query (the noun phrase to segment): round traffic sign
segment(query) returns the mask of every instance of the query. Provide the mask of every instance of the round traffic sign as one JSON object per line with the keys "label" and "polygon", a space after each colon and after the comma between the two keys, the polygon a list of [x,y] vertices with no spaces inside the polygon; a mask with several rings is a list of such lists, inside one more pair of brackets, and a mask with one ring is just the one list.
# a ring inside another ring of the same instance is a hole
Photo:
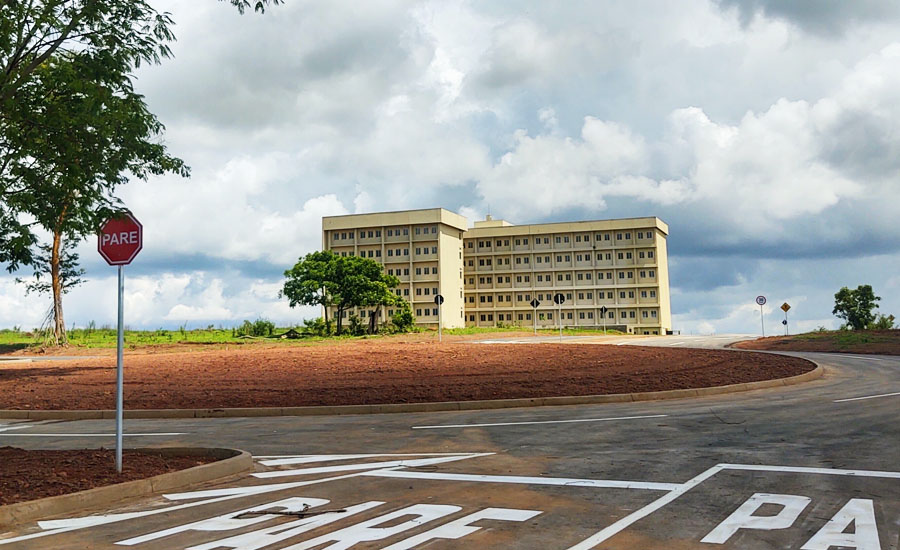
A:
{"label": "round traffic sign", "polygon": [[444,301],[444,297],[441,295],[439,294],[434,297],[434,303],[437,305],[441,305]]}
{"label": "round traffic sign", "polygon": [[565,300],[565,296],[561,293],[556,293],[553,297],[554,302],[559,305],[563,304]]}
{"label": "round traffic sign", "polygon": [[756,303],[761,306],[765,305],[767,301],[765,296],[764,296],[761,295],[756,298]]}
{"label": "round traffic sign", "polygon": [[109,219],[101,225],[98,235],[98,251],[109,265],[128,265],[142,249],[142,224],[129,212],[125,212],[121,217]]}

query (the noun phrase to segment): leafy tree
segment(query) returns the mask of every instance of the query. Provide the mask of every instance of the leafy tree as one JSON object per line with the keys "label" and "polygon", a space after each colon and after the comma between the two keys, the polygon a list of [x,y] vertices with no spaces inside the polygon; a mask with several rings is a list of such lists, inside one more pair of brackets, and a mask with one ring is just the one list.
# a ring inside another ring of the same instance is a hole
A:
{"label": "leafy tree", "polygon": [[835,302],[833,314],[846,321],[847,325],[853,330],[861,330],[867,328],[876,318],[874,311],[877,307],[877,303],[882,298],[875,296],[871,285],[859,285],[854,291],[843,286],[835,295]]}
{"label": "leafy tree", "polygon": [[[0,260],[11,271],[35,262],[36,225],[52,233],[50,278],[54,297],[54,337],[57,343],[65,343],[59,279],[60,242],[77,240],[96,230],[100,220],[122,208],[112,191],[131,174],[141,178],[165,172],[188,173],[182,161],[167,155],[159,140],[163,127],[147,109],[142,97],[133,91],[132,72],[143,63],[156,63],[172,55],[168,45],[173,39],[170,14],[157,12],[144,0],[0,0]],[[282,0],[227,0],[242,12],[251,7],[259,11]]]}
{"label": "leafy tree", "polygon": [[318,305],[324,307],[325,314],[324,319],[326,326],[328,325],[328,310],[333,304],[333,296],[335,292],[334,273],[336,264],[339,257],[331,251],[317,251],[308,254],[302,258],[290,269],[283,272],[286,279],[283,288],[279,292],[279,298],[287,296],[291,308],[301,305]]}
{"label": "leafy tree", "polygon": [[285,272],[286,281],[280,293],[280,297],[288,297],[291,308],[300,305],[319,305],[325,308],[326,315],[330,307],[336,308],[337,334],[342,334],[344,312],[356,307],[377,307],[395,304],[398,297],[390,290],[399,284],[397,277],[385,273],[383,267],[373,260],[354,256],[348,257],[339,256],[330,251],[308,253],[290,269]]}

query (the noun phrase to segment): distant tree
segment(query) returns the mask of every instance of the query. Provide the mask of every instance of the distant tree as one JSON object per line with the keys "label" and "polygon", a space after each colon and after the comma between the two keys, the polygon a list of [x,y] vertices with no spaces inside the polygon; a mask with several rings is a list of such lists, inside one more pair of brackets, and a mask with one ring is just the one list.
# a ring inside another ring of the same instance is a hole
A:
{"label": "distant tree", "polygon": [[[84,269],[80,268],[78,264],[79,256],[74,251],[78,241],[72,240],[66,240],[61,243],[43,244],[39,246],[32,265],[34,272],[33,278],[27,281],[16,277],[16,283],[25,283],[26,294],[33,293],[52,296],[52,304],[48,314],[47,321],[53,325],[48,327],[48,342],[58,345],[60,333],[59,327],[64,325],[61,297],[75,287],[83,283]],[[64,328],[62,332],[63,343],[68,342]]]}
{"label": "distant tree", "polygon": [[339,256],[330,251],[322,251],[308,254],[302,258],[290,269],[285,272],[286,280],[279,297],[288,297],[291,308],[300,305],[319,305],[325,308],[327,324],[327,314],[329,306],[336,308],[337,334],[342,334],[344,312],[353,308],[364,307],[378,307],[395,304],[398,297],[391,290],[399,284],[397,277],[385,273],[383,266],[370,259],[353,256],[347,257]]}
{"label": "distant tree", "polygon": [[843,286],[835,295],[835,302],[833,314],[840,318],[845,320],[847,325],[853,330],[861,330],[869,327],[876,317],[874,311],[877,307],[877,302],[882,299],[875,295],[871,285],[860,285],[854,291]]}
{"label": "distant tree", "polygon": [[291,308],[301,305],[317,305],[324,307],[324,325],[328,326],[328,310],[333,304],[333,297],[336,291],[335,278],[336,265],[340,257],[329,250],[312,252],[300,259],[292,268],[284,272],[286,280],[282,288],[279,292],[279,298],[287,297]]}

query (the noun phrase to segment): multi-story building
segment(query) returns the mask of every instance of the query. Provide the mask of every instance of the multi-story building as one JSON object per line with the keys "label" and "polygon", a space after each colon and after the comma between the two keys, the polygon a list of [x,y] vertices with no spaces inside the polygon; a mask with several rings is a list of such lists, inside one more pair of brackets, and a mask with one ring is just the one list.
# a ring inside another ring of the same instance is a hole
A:
{"label": "multi-story building", "polygon": [[[463,270],[463,235],[467,229],[467,220],[462,216],[441,208],[327,217],[323,217],[323,248],[344,256],[360,256],[370,258],[384,265],[386,272],[399,278],[400,284],[395,291],[410,303],[418,324],[437,327],[439,312],[433,298],[440,293],[444,298],[441,313],[443,327],[449,328],[464,327],[464,308],[462,284]],[[393,316],[394,310],[378,311],[380,323]],[[367,320],[372,310],[355,312]]]}
{"label": "multi-story building", "polygon": [[[399,294],[410,301],[418,323],[436,328],[438,317],[433,293],[438,292],[446,299],[441,311],[443,327],[512,325],[550,327],[602,327],[640,334],[662,334],[671,329],[671,319],[666,240],[669,226],[655,217],[538,224],[518,226],[488,217],[468,228],[466,218],[442,209],[327,217],[323,219],[323,245],[339,254],[368,256],[383,264],[388,272],[401,278]],[[564,299],[561,305],[554,303],[553,297],[560,293]],[[393,312],[380,312],[381,322]]]}

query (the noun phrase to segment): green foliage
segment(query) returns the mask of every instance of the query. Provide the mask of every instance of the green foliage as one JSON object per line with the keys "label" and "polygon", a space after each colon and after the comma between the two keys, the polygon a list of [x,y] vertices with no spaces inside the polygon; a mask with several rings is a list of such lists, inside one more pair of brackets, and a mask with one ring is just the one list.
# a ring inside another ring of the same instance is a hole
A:
{"label": "green foliage", "polygon": [[894,315],[890,315],[878,314],[875,319],[868,327],[869,329],[880,330],[890,330],[895,328],[895,322],[896,320]]}
{"label": "green foliage", "polygon": [[390,306],[397,304],[399,299],[391,290],[399,284],[397,277],[385,273],[383,266],[371,259],[354,256],[346,257],[337,255],[330,251],[311,252],[302,258],[290,269],[285,272],[286,280],[279,297],[288,297],[291,307],[301,304],[308,305],[323,305],[326,309],[326,316],[329,307],[336,307],[337,329],[338,336],[342,333],[344,312],[353,308]]}
{"label": "green foliage", "polygon": [[348,318],[348,331],[351,336],[361,336],[366,334],[367,330],[367,326],[362,321],[360,317],[355,314],[350,314]]}
{"label": "green foliage", "polygon": [[875,296],[871,285],[859,285],[854,291],[843,286],[835,295],[835,302],[833,314],[840,318],[845,320],[848,327],[853,330],[862,330],[869,326],[875,319],[874,311],[877,307],[877,303],[882,298]]}
{"label": "green foliage", "polygon": [[[74,251],[77,246],[77,241],[66,239],[62,244],[59,251],[58,268],[58,274],[62,294],[85,282],[81,277],[85,274],[85,270],[78,267],[79,255]],[[38,294],[53,294],[51,281],[52,261],[52,251],[50,245],[41,245],[33,263],[34,271],[33,280],[27,281],[16,277],[16,283],[25,283],[26,294],[34,292]]]}
{"label": "green foliage", "polygon": [[260,318],[253,322],[246,320],[238,327],[234,331],[236,337],[252,336],[255,337],[265,337],[270,336],[274,333],[275,327],[274,323],[265,319]]}
{"label": "green foliage", "polygon": [[334,334],[334,323],[332,319],[326,320],[321,317],[316,317],[318,318],[304,320],[304,328],[303,330],[304,334],[320,337],[327,337]]}
{"label": "green foliage", "polygon": [[412,311],[411,305],[404,299],[398,297],[398,303],[394,306],[397,308],[391,319],[391,324],[395,332],[411,332],[415,327],[415,318]]}

